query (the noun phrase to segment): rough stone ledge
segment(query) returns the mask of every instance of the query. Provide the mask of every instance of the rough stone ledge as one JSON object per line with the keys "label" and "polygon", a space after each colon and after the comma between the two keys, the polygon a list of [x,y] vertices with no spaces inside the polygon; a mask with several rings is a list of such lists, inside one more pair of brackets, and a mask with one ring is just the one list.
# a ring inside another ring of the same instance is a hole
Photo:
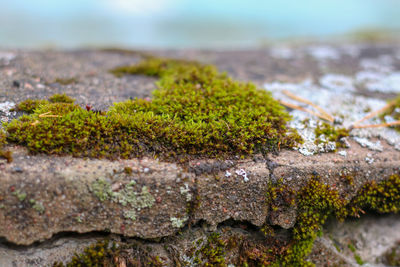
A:
{"label": "rough stone ledge", "polygon": [[[70,232],[85,233],[95,231],[100,231],[147,239],[155,239],[173,235],[184,226],[204,220],[212,229],[225,220],[246,221],[259,227],[266,222],[288,229],[294,225],[296,217],[296,208],[271,212],[266,202],[266,195],[270,182],[275,183],[278,178],[295,189],[299,188],[312,177],[318,175],[326,183],[336,187],[340,192],[346,191],[346,196],[351,197],[361,185],[370,180],[380,180],[399,172],[400,160],[400,153],[389,146],[374,155],[375,161],[371,164],[365,162],[366,155],[372,152],[353,142],[346,158],[340,157],[336,154],[322,154],[309,158],[301,156],[295,151],[283,151],[278,155],[269,155],[267,161],[258,156],[252,159],[221,162],[215,160],[190,162],[188,167],[147,158],[115,161],[34,155],[29,155],[24,148],[10,147],[14,155],[14,162],[0,165],[1,170],[0,197],[0,235],[10,242],[21,245],[28,245],[38,241],[43,241],[60,232]],[[346,188],[342,174],[354,175],[355,185],[350,193]],[[202,167],[206,163],[213,168],[207,172],[207,168]]]}

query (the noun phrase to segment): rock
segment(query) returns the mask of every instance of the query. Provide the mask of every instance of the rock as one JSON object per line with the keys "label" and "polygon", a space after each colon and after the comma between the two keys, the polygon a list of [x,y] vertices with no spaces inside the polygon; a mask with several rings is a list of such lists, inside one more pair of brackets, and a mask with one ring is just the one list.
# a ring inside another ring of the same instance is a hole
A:
{"label": "rock", "polygon": [[[399,172],[400,152],[396,146],[398,135],[378,130],[370,131],[355,131],[353,136],[346,138],[346,146],[339,153],[321,153],[305,156],[294,150],[283,150],[276,154],[259,155],[246,159],[203,159],[184,164],[160,161],[150,158],[110,161],[102,159],[85,159],[66,156],[32,155],[24,148],[10,144],[6,147],[13,152],[14,162],[0,164],[0,266],[22,266],[51,264],[55,261],[68,262],[75,251],[82,251],[84,247],[106,237],[116,241],[119,245],[136,244],[153,249],[152,256],[162,255],[167,265],[176,266],[177,262],[193,261],[189,251],[197,250],[206,244],[209,233],[206,229],[216,231],[225,242],[237,238],[241,243],[226,252],[226,262],[234,262],[246,246],[257,252],[271,245],[258,230],[266,223],[273,225],[279,242],[285,243],[297,221],[298,207],[294,206],[272,210],[269,204],[267,194],[270,187],[282,182],[296,193],[314,176],[320,177],[322,182],[334,188],[348,200],[368,181],[379,181]],[[327,92],[339,86],[342,94],[336,97],[340,100],[356,97],[356,102],[363,98],[371,107],[375,102],[380,105],[397,93],[398,88],[389,81],[400,69],[400,60],[394,57],[399,50],[395,44],[353,46],[350,56],[345,45],[308,46],[288,47],[283,51],[267,49],[263,50],[218,52],[206,51],[154,51],[156,55],[189,59],[215,64],[239,80],[253,80],[260,88],[264,85],[275,93],[283,86],[289,90],[304,92],[312,97],[318,91]],[[79,105],[105,110],[113,103],[133,97],[148,98],[155,87],[154,79],[141,76],[114,77],[109,72],[113,67],[136,63],[141,53],[123,53],[119,51],[94,51],[73,51],[19,52],[7,62],[7,68],[0,69],[0,93],[1,121],[8,121],[18,115],[10,111],[14,104],[29,98],[44,98],[56,93],[64,93],[76,98]],[[329,266],[334,263],[356,267],[355,253],[368,264],[384,264],[383,257],[400,239],[395,231],[399,220],[395,214],[382,217],[363,217],[355,222],[349,220],[339,226],[335,220],[328,224],[323,236],[319,237],[309,258],[319,266]],[[76,77],[78,82],[72,85],[50,84],[59,77]],[[392,74],[378,75],[385,63]],[[354,114],[340,122],[344,123],[364,114]],[[46,86],[20,86],[24,84],[37,84],[47,80]],[[353,241],[356,253],[347,247],[348,240]],[[376,90],[383,84],[390,85],[384,90]],[[198,248],[193,248],[193,242],[199,242]],[[352,181],[351,191],[348,186],[350,177]],[[379,150],[370,150],[378,144]],[[335,246],[344,247],[338,252]],[[131,250],[127,255],[135,257]],[[381,56],[391,57],[389,61]],[[356,142],[364,139],[369,142]]]}

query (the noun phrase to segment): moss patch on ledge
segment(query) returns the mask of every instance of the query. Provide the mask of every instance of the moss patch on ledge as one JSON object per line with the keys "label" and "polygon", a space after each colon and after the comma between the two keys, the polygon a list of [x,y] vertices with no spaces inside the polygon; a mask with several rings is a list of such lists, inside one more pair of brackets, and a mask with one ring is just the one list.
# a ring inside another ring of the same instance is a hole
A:
{"label": "moss patch on ledge", "polygon": [[254,84],[235,81],[229,78],[226,74],[218,72],[215,67],[188,61],[153,58],[149,58],[136,65],[117,68],[111,72],[119,76],[126,74],[142,74],[159,77],[158,89],[154,91],[152,100],[136,99],[114,104],[108,112],[95,112],[81,108],[70,98],[64,95],[53,96],[48,100],[28,100],[18,104],[17,109],[30,113],[6,125],[8,141],[27,146],[31,152],[42,152],[50,154],[71,154],[75,156],[116,159],[138,157],[145,155],[160,156],[167,158],[186,158],[192,156],[221,157],[252,154],[256,151],[269,151],[292,146],[301,141],[297,133],[291,131],[286,125],[290,117],[279,103],[266,91],[258,90]]}
{"label": "moss patch on ledge", "polygon": [[8,163],[12,162],[13,160],[12,156],[12,152],[8,150],[4,150],[3,148],[7,143],[6,137],[6,133],[1,129],[0,130],[0,158],[2,158],[6,159]]}
{"label": "moss patch on ledge", "polygon": [[[379,116],[383,122],[391,122],[391,120],[400,120],[400,95],[393,99],[389,102],[394,104],[392,106]],[[400,126],[398,125],[393,127],[398,131],[400,131]]]}

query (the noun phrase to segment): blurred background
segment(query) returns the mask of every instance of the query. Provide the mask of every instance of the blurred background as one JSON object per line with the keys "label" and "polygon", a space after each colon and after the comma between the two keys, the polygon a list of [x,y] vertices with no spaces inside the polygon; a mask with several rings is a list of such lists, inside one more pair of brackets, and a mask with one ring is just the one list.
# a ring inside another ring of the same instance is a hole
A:
{"label": "blurred background", "polygon": [[400,30],[400,0],[394,0],[259,0],[189,0],[72,0],[0,0],[0,47],[21,48],[63,48],[96,47],[155,48],[202,48],[235,49],[259,47],[268,43],[292,40],[360,39],[371,40],[398,37]]}

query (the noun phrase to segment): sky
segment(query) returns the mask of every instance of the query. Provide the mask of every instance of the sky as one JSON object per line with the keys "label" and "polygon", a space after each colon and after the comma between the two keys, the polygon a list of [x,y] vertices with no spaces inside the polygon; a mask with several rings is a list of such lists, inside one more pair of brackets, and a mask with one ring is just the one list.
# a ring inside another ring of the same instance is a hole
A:
{"label": "sky", "polygon": [[34,0],[0,0],[0,47],[14,47],[35,48],[48,47],[71,48],[94,46],[99,47],[113,46],[139,48],[216,48],[255,47],[266,41],[296,38],[323,38],[368,30],[400,31],[400,1],[396,0],[248,0],[189,0]]}

